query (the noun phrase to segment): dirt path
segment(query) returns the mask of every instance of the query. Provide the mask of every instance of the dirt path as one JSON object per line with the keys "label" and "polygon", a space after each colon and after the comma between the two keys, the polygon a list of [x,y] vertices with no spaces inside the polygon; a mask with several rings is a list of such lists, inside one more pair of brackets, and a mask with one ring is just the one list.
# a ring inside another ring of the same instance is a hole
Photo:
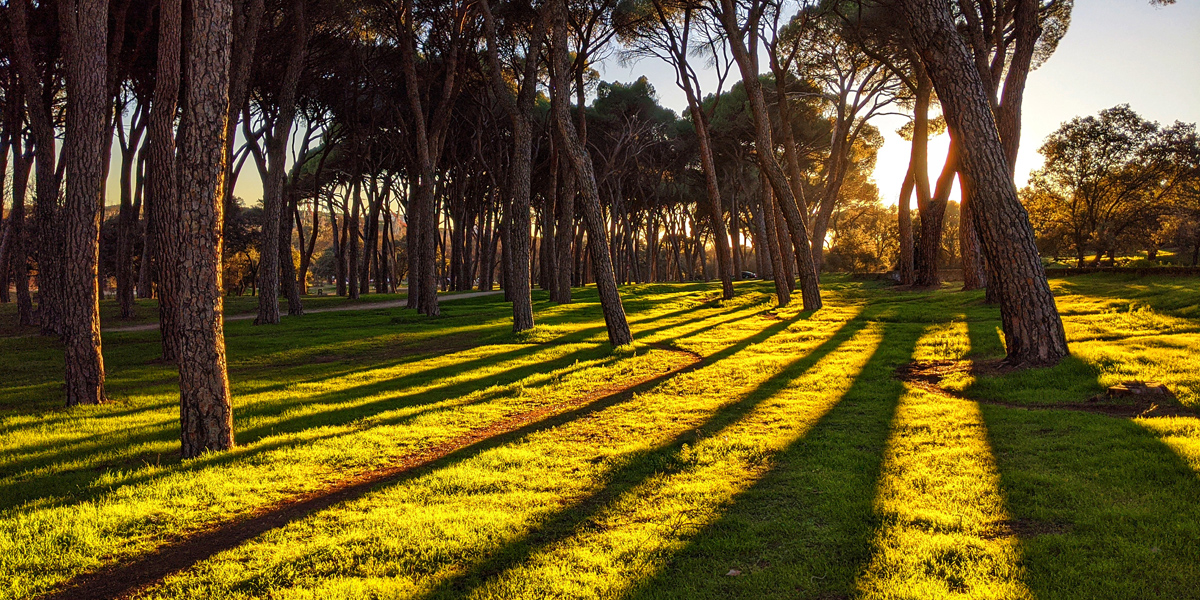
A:
{"label": "dirt path", "polygon": [[1030,410],[1068,410],[1124,418],[1168,416],[1197,416],[1196,412],[1175,402],[1169,403],[1162,399],[1140,398],[1113,401],[1104,394],[1094,397],[1085,402],[1044,404],[1022,404],[973,398],[941,387],[941,380],[949,374],[964,372],[998,372],[997,368],[988,364],[978,365],[970,361],[943,361],[917,361],[897,368],[895,374],[896,378],[926,391],[943,397],[1008,408]]}
{"label": "dirt path", "polygon": [[[382,302],[369,302],[347,306],[343,306],[327,308],[320,308],[305,310],[305,314],[383,309],[405,307],[407,299]],[[484,291],[440,296],[438,300],[439,304],[457,300],[502,294],[502,291]],[[146,324],[107,328],[102,328],[102,332],[128,332],[153,331],[159,329],[159,324],[155,322]],[[225,322],[251,320],[258,316],[254,313],[246,313],[225,316]]]}
{"label": "dirt path", "polygon": [[38,600],[92,600],[129,598],[160,583],[165,577],[184,570],[218,553],[238,546],[268,531],[282,527],[328,507],[360,498],[379,486],[401,482],[433,469],[466,459],[487,449],[511,442],[531,433],[549,429],[617,404],[679,375],[698,369],[710,360],[692,352],[673,347],[651,344],[678,355],[680,361],[669,371],[623,383],[599,387],[581,397],[520,413],[469,431],[447,441],[409,455],[392,464],[351,477],[325,489],[278,502],[209,529],[170,539],[154,552],[90,573],[80,574],[42,595]]}

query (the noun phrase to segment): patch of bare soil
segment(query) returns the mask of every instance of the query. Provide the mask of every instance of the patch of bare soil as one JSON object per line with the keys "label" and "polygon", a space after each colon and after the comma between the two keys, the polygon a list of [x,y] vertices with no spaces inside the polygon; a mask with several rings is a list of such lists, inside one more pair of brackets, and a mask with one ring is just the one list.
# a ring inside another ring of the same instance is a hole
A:
{"label": "patch of bare soil", "polygon": [[993,530],[986,533],[983,537],[990,540],[1003,538],[1014,537],[1023,540],[1027,540],[1046,535],[1059,535],[1067,533],[1072,529],[1070,524],[1057,523],[1027,519],[1011,519],[998,522]]}
{"label": "patch of bare soil", "polygon": [[707,362],[697,354],[669,346],[655,345],[680,356],[677,366],[666,372],[619,384],[598,387],[578,398],[513,415],[405,457],[393,464],[348,478],[325,489],[293,497],[205,530],[168,539],[155,551],[120,564],[76,576],[41,596],[40,600],[92,600],[128,598],[161,582],[165,577],[184,570],[222,551],[236,547],[268,531],[282,527],[328,507],[359,498],[381,485],[392,484],[409,479],[426,470],[472,454],[538,430],[549,429],[593,411],[614,405],[680,374],[694,370]]}
{"label": "patch of bare soil", "polygon": [[973,398],[946,389],[940,385],[946,376],[959,373],[970,373],[974,375],[999,375],[1019,369],[999,361],[986,361],[982,362],[942,360],[938,361],[915,361],[897,368],[895,374],[898,379],[937,395],[984,404],[1031,410],[1071,410],[1124,418],[1170,416],[1198,416],[1195,411],[1178,403],[1173,394],[1163,385],[1156,382],[1127,382],[1111,387],[1105,392],[1078,403],[1030,404],[1020,404]]}

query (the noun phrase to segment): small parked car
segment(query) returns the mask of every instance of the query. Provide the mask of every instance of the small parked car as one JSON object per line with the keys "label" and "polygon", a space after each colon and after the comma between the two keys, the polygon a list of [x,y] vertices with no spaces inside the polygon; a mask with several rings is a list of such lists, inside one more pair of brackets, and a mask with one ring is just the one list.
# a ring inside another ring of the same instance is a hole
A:
{"label": "small parked car", "polygon": [[746,271],[742,271],[739,279],[757,279],[758,277],[755,272]]}

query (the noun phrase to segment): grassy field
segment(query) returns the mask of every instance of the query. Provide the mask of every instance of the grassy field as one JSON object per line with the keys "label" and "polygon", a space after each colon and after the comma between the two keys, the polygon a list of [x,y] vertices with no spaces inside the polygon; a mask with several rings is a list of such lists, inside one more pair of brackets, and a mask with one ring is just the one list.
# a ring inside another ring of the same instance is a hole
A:
{"label": "grassy field", "polygon": [[[906,292],[832,277],[823,285],[827,308],[814,314],[773,308],[767,283],[740,283],[735,301],[719,303],[719,285],[637,285],[622,289],[637,345],[614,352],[608,347],[594,290],[577,290],[579,302],[557,307],[535,292],[536,331],[514,336],[509,306],[496,296],[446,303],[435,320],[396,308],[311,315],[268,328],[232,321],[226,327],[238,449],[189,461],[178,460],[178,397],[172,370],[159,362],[155,331],[104,335],[110,405],[71,409],[61,408],[61,349],[41,337],[0,336],[0,583],[0,599],[36,597],[95,573],[135,598],[1062,598],[1200,598],[1200,419],[1185,413],[1200,409],[1200,283],[1192,279],[1136,279],[1105,275],[1053,281],[1074,355],[1056,368],[1021,372],[956,370],[942,381],[946,393],[896,378],[896,369],[914,361],[989,361],[1003,355],[998,312],[976,292]],[[1132,379],[1161,381],[1178,396],[1177,416],[1123,418],[1078,408],[1109,385]],[[163,565],[185,553],[186,568],[127,591],[113,566]],[[3,306],[0,324],[13,320],[11,306]]]}

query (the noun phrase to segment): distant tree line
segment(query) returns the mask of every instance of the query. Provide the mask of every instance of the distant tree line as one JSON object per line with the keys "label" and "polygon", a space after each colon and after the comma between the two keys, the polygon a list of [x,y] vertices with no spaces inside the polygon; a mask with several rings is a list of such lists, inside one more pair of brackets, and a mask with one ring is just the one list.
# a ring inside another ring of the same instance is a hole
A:
{"label": "distant tree line", "polygon": [[1040,150],[1046,163],[1034,173],[1022,196],[1039,236],[1039,244],[1046,255],[1072,257],[1078,266],[1098,266],[1106,256],[1110,264],[1123,254],[1142,251],[1153,261],[1161,248],[1175,248],[1195,266],[1200,258],[1200,143],[1195,124],[1176,123],[1166,126],[1143,119],[1126,104],[1099,112],[1099,116],[1077,117],[1065,123],[1047,138]]}

